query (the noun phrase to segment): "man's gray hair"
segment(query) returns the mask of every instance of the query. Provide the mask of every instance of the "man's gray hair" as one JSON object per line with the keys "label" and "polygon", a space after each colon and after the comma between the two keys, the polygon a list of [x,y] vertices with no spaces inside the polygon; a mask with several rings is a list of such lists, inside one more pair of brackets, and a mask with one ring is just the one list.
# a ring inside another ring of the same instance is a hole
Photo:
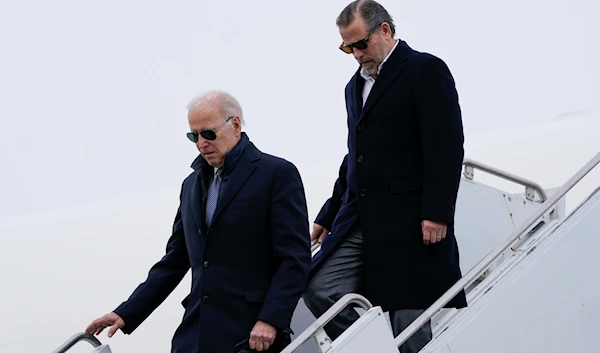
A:
{"label": "man's gray hair", "polygon": [[232,116],[238,115],[243,126],[245,123],[241,106],[237,99],[227,92],[219,90],[211,90],[200,94],[195,97],[188,103],[187,107],[188,111],[204,108],[208,105],[213,105],[218,108],[223,115],[223,119],[225,120]]}
{"label": "man's gray hair", "polygon": [[391,29],[393,38],[395,34],[395,26],[392,18],[384,7],[374,0],[356,0],[351,3],[341,12],[336,21],[336,25],[340,28],[345,28],[352,24],[356,18],[357,13],[364,21],[366,26],[369,31],[373,30],[383,22],[387,22]]}

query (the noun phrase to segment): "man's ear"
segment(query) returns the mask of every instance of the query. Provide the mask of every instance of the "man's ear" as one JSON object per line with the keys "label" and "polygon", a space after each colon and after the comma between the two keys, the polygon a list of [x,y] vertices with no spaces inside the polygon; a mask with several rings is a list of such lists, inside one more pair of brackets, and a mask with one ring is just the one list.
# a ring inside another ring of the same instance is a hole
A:
{"label": "man's ear", "polygon": [[385,23],[382,23],[381,28],[382,33],[386,34],[390,34],[388,35],[392,36],[392,33],[391,28],[387,22],[383,22]]}
{"label": "man's ear", "polygon": [[236,116],[233,117],[232,122],[232,126],[234,127],[236,134],[241,133],[242,126],[240,117],[236,115]]}

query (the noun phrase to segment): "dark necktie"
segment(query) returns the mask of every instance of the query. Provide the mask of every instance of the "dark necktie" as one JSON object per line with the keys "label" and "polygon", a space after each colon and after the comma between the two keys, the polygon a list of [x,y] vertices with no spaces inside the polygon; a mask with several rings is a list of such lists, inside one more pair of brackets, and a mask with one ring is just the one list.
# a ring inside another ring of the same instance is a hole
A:
{"label": "dark necktie", "polygon": [[219,196],[219,192],[221,183],[221,177],[222,169],[218,169],[215,174],[212,180],[208,189],[207,196],[205,218],[206,225],[209,229],[212,222],[214,213],[216,209]]}

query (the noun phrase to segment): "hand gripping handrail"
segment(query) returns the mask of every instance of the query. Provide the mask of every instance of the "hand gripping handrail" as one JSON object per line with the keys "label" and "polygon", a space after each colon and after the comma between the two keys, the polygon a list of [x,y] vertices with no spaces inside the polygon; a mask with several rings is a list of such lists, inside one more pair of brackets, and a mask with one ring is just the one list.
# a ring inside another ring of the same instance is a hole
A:
{"label": "hand gripping handrail", "polygon": [[70,338],[52,353],[63,353],[71,348],[80,341],[86,341],[92,345],[93,347],[97,347],[101,346],[101,342],[98,339],[91,335],[86,333],[81,332],[74,335]]}
{"label": "hand gripping handrail", "polygon": [[[476,168],[488,173],[524,186],[526,187],[525,197],[529,200],[534,201],[534,192],[537,192],[540,198],[540,204],[547,200],[547,195],[544,189],[538,184],[529,180],[498,169],[482,163],[466,158],[463,160],[464,170],[463,174],[468,180],[473,180],[474,176],[474,169]],[[311,254],[322,245],[318,243],[318,239],[311,240]]]}
{"label": "hand gripping handrail", "polygon": [[599,152],[578,171],[560,188],[548,199],[539,206],[535,212],[516,229],[511,234],[506,241],[487,256],[462,278],[458,281],[404,330],[395,338],[395,342],[398,348],[420,328],[427,322],[462,290],[466,287],[474,280],[510,246],[526,231],[532,226],[548,211],[574,186],[600,162],[600,152]]}
{"label": "hand gripping handrail", "polygon": [[318,330],[322,328],[347,306],[350,304],[357,304],[362,308],[366,310],[370,309],[372,305],[366,298],[358,294],[350,293],[345,295],[341,298],[333,305],[311,325],[289,344],[281,353],[292,353],[315,334]]}
{"label": "hand gripping handrail", "polygon": [[317,242],[319,241],[316,239],[312,241],[311,242],[311,253],[321,245],[321,244]]}
{"label": "hand gripping handrail", "polygon": [[517,183],[526,187],[526,191],[525,195],[528,200],[534,200],[534,191],[540,196],[540,204],[547,200],[547,195],[544,189],[538,184],[534,182],[518,176],[470,159],[465,158],[463,162],[464,168],[463,174],[468,180],[473,180],[475,168],[507,180]]}

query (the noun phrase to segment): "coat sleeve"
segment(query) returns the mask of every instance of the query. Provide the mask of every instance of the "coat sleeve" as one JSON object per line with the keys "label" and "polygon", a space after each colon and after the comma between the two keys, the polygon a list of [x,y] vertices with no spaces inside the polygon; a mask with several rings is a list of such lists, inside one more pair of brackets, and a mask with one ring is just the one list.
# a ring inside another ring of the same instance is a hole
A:
{"label": "coat sleeve", "polygon": [[346,154],[340,167],[338,178],[335,183],[332,195],[324,204],[316,218],[315,223],[320,225],[329,230],[331,230],[336,216],[342,204],[342,197],[347,189],[347,181],[346,177],[347,173],[348,154]]}
{"label": "coat sleeve", "polygon": [[291,318],[307,282],[311,264],[310,237],[308,226],[308,213],[303,184],[299,173],[293,164],[286,161],[279,171],[274,184],[271,203],[270,222],[272,247],[274,256],[275,269],[273,277],[258,319],[271,324],[281,329],[290,328]]}
{"label": "coat sleeve", "polygon": [[463,144],[464,140],[460,106],[454,80],[446,64],[439,58],[430,56],[421,69],[415,85],[415,99],[420,128],[423,157],[423,194],[421,218],[453,225],[454,221],[454,212],[460,180],[460,176],[464,154]]}
{"label": "coat sleeve", "polygon": [[114,310],[124,321],[125,325],[121,330],[126,334],[130,334],[162,303],[181,281],[189,269],[190,265],[185,240],[181,215],[181,205],[180,205],[175,218],[171,237],[168,241],[166,249],[166,255],[150,269],[147,279],[136,288],[129,298]]}

